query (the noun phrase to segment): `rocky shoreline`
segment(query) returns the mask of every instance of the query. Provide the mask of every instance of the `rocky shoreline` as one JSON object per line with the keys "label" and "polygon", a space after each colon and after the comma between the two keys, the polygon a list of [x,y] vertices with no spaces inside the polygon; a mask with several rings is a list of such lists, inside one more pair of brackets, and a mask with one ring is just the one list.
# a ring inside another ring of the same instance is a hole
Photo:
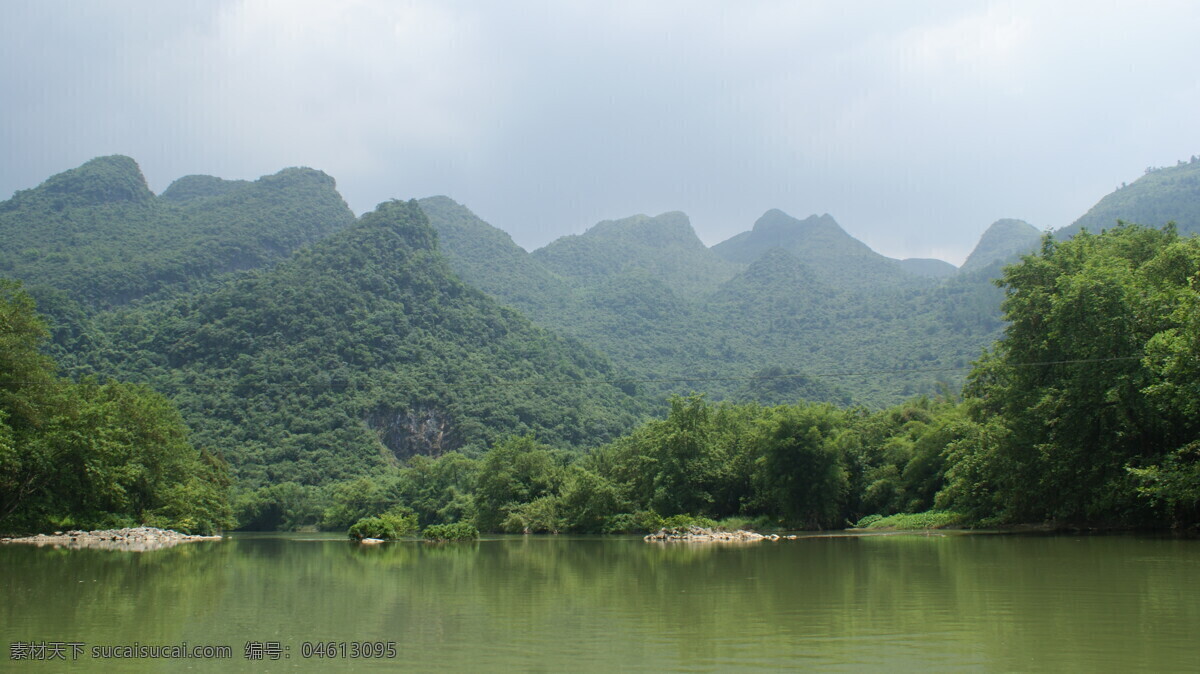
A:
{"label": "rocky shoreline", "polygon": [[797,535],[782,536],[775,534],[769,534],[765,535],[745,530],[739,530],[731,532],[721,531],[700,527],[661,529],[655,533],[649,534],[644,537],[645,542],[704,542],[747,543],[764,541],[793,540],[797,539]]}
{"label": "rocky shoreline", "polygon": [[56,532],[52,535],[40,534],[33,536],[14,538],[0,538],[0,543],[32,544],[40,547],[49,546],[56,548],[79,549],[87,548],[132,551],[147,551],[161,549],[187,542],[221,540],[221,536],[199,536],[150,527],[139,527],[107,530]]}

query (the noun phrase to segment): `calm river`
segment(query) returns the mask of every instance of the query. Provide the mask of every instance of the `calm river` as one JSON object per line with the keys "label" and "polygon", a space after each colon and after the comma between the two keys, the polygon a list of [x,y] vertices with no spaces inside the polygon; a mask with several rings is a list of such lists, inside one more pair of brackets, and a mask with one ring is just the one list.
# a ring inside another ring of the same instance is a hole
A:
{"label": "calm river", "polygon": [[[737,546],[645,543],[636,538],[494,537],[476,543],[433,546],[414,541],[367,548],[322,535],[237,535],[218,543],[194,543],[146,553],[0,546],[0,671],[122,671],[356,669],[373,666],[416,671],[711,671],[787,669],[921,671],[1200,671],[1200,541],[1128,536],[1031,536],[949,534],[814,538]],[[116,658],[123,647],[181,646],[228,647],[229,659],[208,659]],[[48,662],[22,658],[59,653],[66,658]]]}

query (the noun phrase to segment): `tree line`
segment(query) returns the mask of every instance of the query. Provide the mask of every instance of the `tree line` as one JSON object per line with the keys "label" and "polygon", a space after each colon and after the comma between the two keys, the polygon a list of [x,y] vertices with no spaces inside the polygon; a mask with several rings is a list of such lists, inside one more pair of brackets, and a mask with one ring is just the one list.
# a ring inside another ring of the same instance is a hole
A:
{"label": "tree line", "polygon": [[[192,447],[174,409],[152,391],[123,384],[58,380],[35,346],[44,333],[28,299],[12,284],[4,285],[3,372],[21,386],[5,386],[0,401],[0,487],[13,524],[116,517],[193,519],[214,526],[230,524],[228,506],[240,527],[251,529],[289,529],[312,526],[345,531],[365,518],[403,517],[420,527],[461,522],[492,532],[635,532],[670,522],[707,521],[764,527],[839,528],[899,513],[939,512],[968,526],[1047,522],[1068,526],[1129,527],[1195,527],[1200,493],[1200,242],[1174,231],[1123,225],[1099,234],[1082,233],[1065,242],[1046,236],[1040,251],[1007,268],[998,283],[1004,294],[1004,336],[976,362],[960,397],[948,391],[877,411],[806,402],[792,404],[714,403],[699,395],[672,397],[666,413],[590,450],[547,444],[531,433],[503,436],[478,455],[451,452],[385,463],[357,477],[321,484],[287,481],[243,487],[223,503],[221,460]],[[12,509],[12,493],[26,504]]]}
{"label": "tree line", "polygon": [[1045,522],[1084,527],[1195,527],[1200,499],[1200,252],[1200,240],[1181,236],[1170,226],[1159,230],[1123,225],[1097,235],[1084,232],[1065,242],[1046,236],[1040,251],[1007,268],[997,283],[1004,290],[1005,335],[976,362],[962,396],[923,397],[880,411],[803,402],[789,405],[710,403],[701,396],[673,397],[666,417],[645,422],[627,435],[582,454],[557,450],[529,436],[509,437],[478,459],[454,453],[435,459],[416,457],[405,466],[321,489],[279,484],[246,496],[238,511],[259,515],[259,525],[288,527],[308,523],[337,528],[397,504],[411,508],[423,523],[469,520],[488,532],[615,532],[644,530],[673,516],[782,527],[839,528],[893,514],[937,511],[949,515],[938,520],[979,526]]}

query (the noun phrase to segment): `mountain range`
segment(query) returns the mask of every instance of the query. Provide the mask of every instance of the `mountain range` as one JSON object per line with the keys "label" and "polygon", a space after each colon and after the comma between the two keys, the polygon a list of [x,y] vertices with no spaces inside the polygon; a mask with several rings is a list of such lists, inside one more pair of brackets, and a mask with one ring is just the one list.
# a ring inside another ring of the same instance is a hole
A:
{"label": "mountain range", "polygon": [[[178,403],[198,444],[222,451],[243,485],[340,480],[419,454],[480,453],[503,435],[529,433],[555,446],[583,451],[625,432],[673,393],[704,392],[714,399],[777,404],[801,398],[874,408],[959,386],[969,364],[1003,331],[997,278],[1003,265],[1038,247],[1044,233],[1020,220],[1000,220],[989,227],[961,269],[935,259],[888,259],[852,237],[828,213],[799,219],[772,208],[747,230],[709,248],[700,241],[685,214],[676,212],[606,221],[529,253],[464,206],[445,196],[384,204],[357,219],[338,193],[333,178],[314,169],[290,168],[252,182],[188,175],[154,196],[132,158],[115,156],[94,159],[0,203],[0,276],[22,280],[51,322],[54,354],[66,374],[109,376],[148,383]],[[1187,233],[1200,227],[1200,175],[1195,161],[1153,171],[1106,197],[1058,237],[1131,219],[1155,226],[1172,219]]]}

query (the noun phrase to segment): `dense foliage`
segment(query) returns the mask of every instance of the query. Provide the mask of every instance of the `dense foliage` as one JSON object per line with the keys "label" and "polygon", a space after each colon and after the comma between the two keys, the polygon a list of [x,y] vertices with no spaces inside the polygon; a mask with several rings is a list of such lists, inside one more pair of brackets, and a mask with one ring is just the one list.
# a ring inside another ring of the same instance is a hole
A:
{"label": "dense foliage", "polygon": [[968,513],[1011,521],[1052,520],[1089,523],[1144,524],[1160,522],[1164,513],[1153,507],[1158,499],[1173,505],[1176,519],[1193,520],[1200,487],[1194,480],[1200,417],[1195,416],[1200,395],[1196,377],[1197,301],[1200,279],[1200,239],[1179,237],[1172,226],[1159,230],[1121,225],[1098,236],[1083,232],[1063,243],[1047,238],[1040,254],[1006,269],[1002,282],[1007,294],[1003,307],[1010,322],[1002,339],[973,371],[968,391],[971,417],[979,426],[973,438],[953,449],[949,498]]}
{"label": "dense foliage", "polygon": [[511,437],[496,444],[481,460],[450,455],[377,477],[371,488],[384,502],[410,504],[423,522],[471,521],[487,532],[616,532],[654,529],[673,517],[803,528],[862,526],[942,526],[952,523],[1053,523],[1072,526],[1195,526],[1200,502],[1200,354],[1200,239],[1179,237],[1175,231],[1124,226],[1099,236],[1084,234],[1063,243],[1047,237],[1040,252],[1005,270],[1002,282],[1008,326],[1002,339],[975,367],[964,399],[922,397],[878,412],[806,402],[784,405],[710,403],[698,396],[672,398],[666,415],[580,457],[556,450],[529,437]]}
{"label": "dense foliage", "polygon": [[[354,224],[271,268],[245,274],[216,289],[108,312],[96,319],[98,348],[85,356],[99,372],[150,382],[178,402],[199,443],[223,451],[243,489],[293,482],[302,487],[351,478],[417,454],[437,455],[456,450],[476,454],[505,434],[530,432],[562,446],[573,447],[618,435],[633,425],[640,402],[613,384],[572,384],[620,378],[602,355],[539,328],[454,278],[438,252],[436,235],[415,203],[387,202]],[[264,505],[252,519],[265,523],[280,518]]]}
{"label": "dense foliage", "polygon": [[1007,236],[974,255],[984,269],[936,281],[911,273],[847,235],[828,215],[799,221],[775,210],[764,216],[752,231],[706,250],[681,213],[600,223],[582,235],[563,238],[531,254],[519,248],[509,237],[444,196],[420,201],[435,228],[444,235],[446,255],[457,273],[472,284],[544,325],[592,344],[640,379],[652,381],[643,390],[658,399],[702,389],[715,399],[785,403],[803,399],[884,407],[921,393],[935,394],[941,382],[961,384],[969,362],[1000,334],[999,292],[989,281],[999,271],[992,257],[1012,255]]}
{"label": "dense foliage", "polygon": [[90,379],[75,383],[55,376],[53,362],[37,350],[47,333],[28,295],[14,282],[0,281],[0,532],[143,524],[204,533],[234,525],[226,495],[229,483],[225,464],[212,454],[194,448],[177,410],[163,397],[144,386]]}
{"label": "dense foliage", "polygon": [[261,267],[289,255],[299,247],[352,223],[354,216],[336,191],[333,179],[318,170],[293,168],[253,182],[226,181],[206,176],[191,176],[179,179],[158,198],[150,192],[136,163],[126,156],[97,157],[75,169],[53,176],[37,188],[19,192],[0,206],[0,276],[22,280],[40,298],[57,289],[54,307],[43,302],[43,309],[62,314],[77,305],[87,311],[120,305],[148,295],[198,284],[219,273]]}
{"label": "dense foliage", "polygon": [[[1175,232],[1126,226],[1055,241],[999,274],[999,260],[1028,244],[1029,226],[1006,222],[977,251],[978,267],[935,282],[868,250],[825,216],[798,221],[776,211],[717,251],[704,248],[681,214],[609,222],[531,255],[449,198],[384,203],[354,223],[327,175],[293,168],[252,183],[189,175],[155,198],[130,159],[96,159],[0,204],[0,268],[31,282],[28,294],[9,282],[0,291],[0,527],[18,529],[144,522],[203,532],[232,524],[226,493],[232,482],[237,523],[247,529],[323,528],[386,538],[444,525],[508,532],[637,532],[685,522],[828,528],[859,522],[1041,522],[1109,526],[1195,525],[1200,501],[1200,244]],[[33,311],[32,295],[52,320],[53,349],[41,351],[47,331]],[[536,326],[497,299],[601,350]],[[954,395],[969,362],[999,337],[971,371],[962,401]],[[74,379],[57,377],[48,351]]]}
{"label": "dense foliage", "polygon": [[1084,215],[1058,233],[1062,237],[1069,237],[1085,229],[1095,234],[1116,226],[1119,221],[1135,222],[1150,226],[1159,227],[1173,221],[1180,231],[1187,234],[1200,234],[1200,166],[1200,160],[1194,155],[1188,161],[1179,161],[1175,166],[1146,169],[1144,175],[1128,185],[1124,184],[1101,200]]}
{"label": "dense foliage", "polygon": [[348,533],[349,537],[360,540],[367,538],[386,540],[394,540],[413,533],[417,531],[418,525],[416,516],[410,508],[398,507],[376,516],[366,517],[359,520],[349,528]]}
{"label": "dense foliage", "polygon": [[426,528],[422,533],[423,537],[429,541],[438,542],[460,541],[473,540],[479,538],[479,532],[474,526],[463,522],[458,523],[434,525]]}

